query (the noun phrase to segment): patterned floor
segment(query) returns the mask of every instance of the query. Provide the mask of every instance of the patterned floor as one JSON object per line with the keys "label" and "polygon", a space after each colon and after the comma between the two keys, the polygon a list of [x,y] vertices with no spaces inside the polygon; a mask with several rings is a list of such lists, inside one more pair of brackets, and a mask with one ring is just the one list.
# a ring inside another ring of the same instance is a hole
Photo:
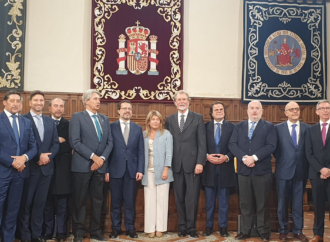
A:
{"label": "patterned floor", "polygon": [[[162,241],[168,241],[185,242],[190,241],[188,242],[203,241],[207,242],[210,241],[226,241],[230,242],[235,241],[236,232],[230,232],[230,237],[226,239],[221,237],[218,232],[214,232],[213,235],[206,237],[202,236],[202,232],[199,232],[200,238],[198,239],[192,238],[188,236],[183,238],[179,238],[176,233],[170,232],[166,233],[163,237],[159,238],[148,238],[147,234],[143,233],[138,233],[139,239],[132,239],[123,234],[116,239],[108,239],[108,241],[120,241],[124,242],[141,241],[155,241],[153,242]],[[313,212],[305,212],[305,224],[303,232],[308,238],[313,238],[313,232],[312,230],[314,217]],[[330,222],[328,219],[330,215],[326,214],[325,226],[325,230],[324,241],[326,242],[330,242]],[[277,242],[281,241],[278,238],[279,234],[274,232],[271,235],[270,242]],[[244,241],[247,242],[257,242],[262,241],[257,237],[252,237]],[[293,242],[298,240],[293,239],[293,235],[290,233],[287,241]],[[67,241],[69,242],[73,242],[73,238],[74,237],[70,236]],[[89,238],[85,238],[83,242],[90,242]],[[109,236],[106,233],[105,236]],[[52,241],[51,239],[47,241]]]}

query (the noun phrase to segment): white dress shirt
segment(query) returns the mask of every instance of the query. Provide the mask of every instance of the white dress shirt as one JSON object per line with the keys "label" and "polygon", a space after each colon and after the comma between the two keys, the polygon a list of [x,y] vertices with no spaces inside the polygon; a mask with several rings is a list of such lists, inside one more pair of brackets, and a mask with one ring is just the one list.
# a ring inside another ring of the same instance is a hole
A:
{"label": "white dress shirt", "polygon": [[[298,146],[300,135],[300,122],[299,120],[294,124],[296,124],[295,131],[296,129],[297,139],[297,144]],[[290,135],[291,137],[292,135],[292,129],[293,127],[291,126],[295,123],[293,123],[288,120],[287,123]]]}
{"label": "white dress shirt", "polygon": [[[127,124],[128,131],[129,129],[130,131],[130,120],[126,121],[125,121],[121,119],[119,119],[120,124],[122,133],[124,136],[124,131]],[[126,124],[126,125],[124,124],[125,122]]]}
{"label": "white dress shirt", "polygon": [[180,111],[178,111],[178,122],[180,128],[181,115],[184,115],[184,124],[186,121],[189,110],[188,108],[184,114],[180,113]]}

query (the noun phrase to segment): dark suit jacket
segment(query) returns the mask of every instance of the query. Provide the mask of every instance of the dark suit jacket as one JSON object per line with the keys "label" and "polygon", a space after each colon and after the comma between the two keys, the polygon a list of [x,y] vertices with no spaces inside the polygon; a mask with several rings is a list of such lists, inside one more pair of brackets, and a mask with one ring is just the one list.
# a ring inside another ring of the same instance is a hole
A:
{"label": "dark suit jacket", "polygon": [[[220,175],[219,188],[232,187],[236,186],[236,177],[234,165],[234,155],[230,151],[228,147],[230,137],[234,129],[234,124],[225,120],[224,119],[221,129],[221,139],[219,144],[220,148],[220,153],[229,156],[229,162],[225,162],[219,165],[220,171]],[[215,170],[216,166],[207,160],[204,169],[202,177],[202,186],[214,187],[214,182]],[[215,154],[214,125],[214,120],[213,120],[205,124],[206,131],[206,135],[207,153],[210,154]]]}
{"label": "dark suit jacket", "polygon": [[330,134],[329,129],[327,134],[325,147],[323,144],[321,130],[320,123],[318,122],[310,128],[306,130],[305,145],[306,156],[310,166],[309,169],[309,179],[320,179],[320,170],[325,167],[330,168]]}
{"label": "dark suit jacket", "polygon": [[[248,124],[248,120],[236,124],[232,135],[230,139],[229,146],[230,151],[237,157],[237,173],[240,175],[249,175],[252,173],[256,175],[262,175],[271,173],[272,171],[271,159],[272,159],[271,155],[275,150],[277,142],[277,137],[275,128],[273,124],[264,120],[260,119],[254,131],[250,142],[248,135],[249,129]],[[248,167],[243,163],[242,158],[246,155],[250,156],[255,155],[258,157],[258,160],[252,168]]]}
{"label": "dark suit jacket", "polygon": [[53,178],[53,194],[68,194],[72,192],[72,176],[71,169],[72,149],[69,142],[69,121],[62,117],[57,127],[58,136],[64,138],[66,141],[60,144],[59,152],[57,154],[54,158],[55,172]]}
{"label": "dark suit jacket", "polygon": [[178,112],[175,113],[167,117],[165,123],[165,128],[170,131],[173,137],[173,155],[172,164],[173,172],[179,173],[182,165],[185,173],[193,173],[195,169],[196,164],[205,165],[206,157],[206,137],[204,121],[202,115],[189,110],[182,132],[180,130],[178,120]]}
{"label": "dark suit jacket", "polygon": [[131,178],[135,178],[137,172],[144,174],[145,155],[144,154],[144,140],[143,138],[142,127],[131,121],[130,122],[129,137],[127,147],[121,129],[119,119],[118,121],[111,123],[112,132],[114,143],[114,148],[111,154],[110,159],[110,165],[108,171],[110,174],[110,178],[120,178],[124,177],[127,166]]}
{"label": "dark suit jacket", "polygon": [[[106,160],[109,156],[111,151],[113,147],[112,137],[111,133],[111,129],[108,117],[104,115],[97,113],[102,131],[102,138],[100,142],[93,122],[86,110],[85,111],[74,113],[71,118],[69,128],[69,138],[70,144],[74,151],[72,158],[71,172],[76,172],[87,173],[91,171],[90,169],[94,162],[90,158],[93,153],[99,156],[103,156]],[[100,173],[105,173],[109,162],[105,160],[104,164],[97,170]]]}
{"label": "dark suit jacket", "polygon": [[310,128],[310,125],[300,122],[300,126],[298,146],[297,149],[294,145],[289,131],[288,125],[286,121],[275,126],[277,134],[277,145],[276,149],[274,153],[274,157],[276,158],[276,162],[275,177],[279,179],[289,180],[293,178],[295,174],[298,180],[306,180],[308,177],[308,173],[309,165],[305,153],[305,135],[306,129]]}
{"label": "dark suit jacket", "polygon": [[[16,140],[14,134],[13,129],[5,112],[0,113],[0,178],[5,178],[9,176],[13,170],[12,164],[14,159],[10,156],[16,156],[17,146]],[[29,158],[29,160],[33,159],[37,152],[37,147],[36,142],[34,137],[30,120],[28,120],[19,115],[18,118],[19,128],[20,150],[20,155],[26,154]],[[19,173],[22,178],[26,178],[30,175],[29,168],[30,161],[25,163],[25,167],[22,172]]]}
{"label": "dark suit jacket", "polygon": [[[54,171],[54,165],[53,160],[59,149],[59,144],[57,130],[54,120],[52,118],[42,115],[44,128],[44,139],[45,140],[41,141],[38,131],[33,118],[30,112],[27,113],[22,116],[31,121],[32,125],[33,132],[36,140],[37,146],[37,154],[30,162],[30,171],[31,175],[36,173],[38,169],[41,169],[42,174],[46,176],[52,175]],[[38,163],[41,153],[53,153],[49,157],[50,161],[48,164],[39,166]]]}

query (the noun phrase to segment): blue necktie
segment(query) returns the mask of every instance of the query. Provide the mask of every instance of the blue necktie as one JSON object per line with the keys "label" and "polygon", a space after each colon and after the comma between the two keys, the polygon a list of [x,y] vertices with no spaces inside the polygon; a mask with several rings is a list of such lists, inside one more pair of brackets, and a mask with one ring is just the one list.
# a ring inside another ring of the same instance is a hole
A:
{"label": "blue necktie", "polygon": [[217,123],[217,127],[215,137],[215,144],[218,145],[219,145],[221,137],[221,128],[220,123]]}
{"label": "blue necktie", "polygon": [[256,122],[252,122],[252,125],[249,131],[248,138],[249,136],[249,140],[251,140],[253,133]]}
{"label": "blue necktie", "polygon": [[295,128],[297,125],[298,124],[293,124],[292,127],[292,131],[291,135],[293,143],[294,143],[295,147],[297,147],[297,134]]}
{"label": "blue necktie", "polygon": [[19,156],[20,152],[20,148],[19,137],[18,129],[16,121],[17,115],[12,115],[13,120],[12,127],[13,125],[13,130],[15,138],[17,145],[17,149],[16,156]]}
{"label": "blue necktie", "polygon": [[59,120],[54,120],[57,127],[59,124]]}
{"label": "blue necktie", "polygon": [[97,115],[92,115],[92,116],[94,119],[95,124],[97,131],[99,142],[101,141],[102,135],[101,128],[97,118]]}

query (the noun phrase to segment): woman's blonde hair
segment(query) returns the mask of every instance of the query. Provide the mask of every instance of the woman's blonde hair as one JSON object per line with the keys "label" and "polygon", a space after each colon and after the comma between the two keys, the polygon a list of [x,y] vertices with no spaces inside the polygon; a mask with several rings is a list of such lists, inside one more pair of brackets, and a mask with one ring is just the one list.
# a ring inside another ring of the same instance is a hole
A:
{"label": "woman's blonde hair", "polygon": [[157,111],[155,110],[151,110],[148,114],[145,122],[146,128],[146,132],[145,137],[150,137],[151,131],[150,122],[153,116],[157,116],[160,120],[160,125],[159,129],[161,133],[161,136],[164,132],[164,128],[162,115]]}

